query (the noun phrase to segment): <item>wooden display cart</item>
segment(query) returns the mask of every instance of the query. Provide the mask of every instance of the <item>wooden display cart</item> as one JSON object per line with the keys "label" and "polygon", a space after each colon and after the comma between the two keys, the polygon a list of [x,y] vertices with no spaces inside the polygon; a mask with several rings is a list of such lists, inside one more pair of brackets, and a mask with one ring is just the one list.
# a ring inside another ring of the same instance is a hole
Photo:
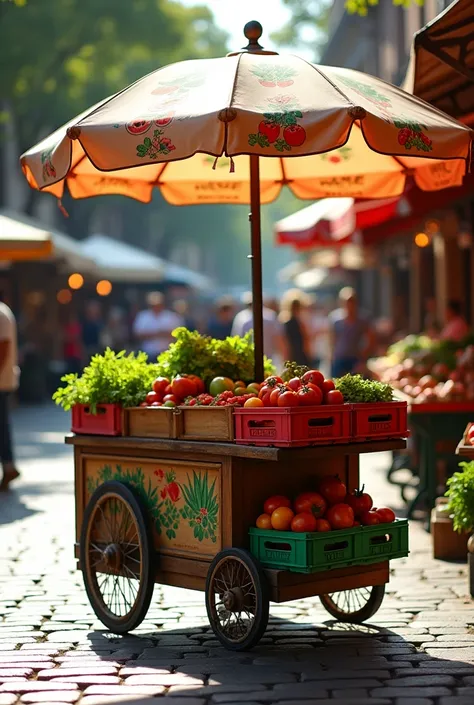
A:
{"label": "wooden display cart", "polygon": [[[389,577],[389,562],[385,559],[383,546],[376,549],[375,562],[308,574],[279,570],[263,569],[249,551],[249,527],[253,526],[265,499],[275,491],[293,495],[314,486],[318,478],[337,473],[351,491],[359,486],[359,454],[405,448],[405,441],[400,439],[291,449],[247,446],[230,443],[125,437],[81,436],[67,437],[67,443],[74,446],[76,507],[76,554],[91,604],[99,619],[113,632],[124,633],[137,627],[148,611],[155,582],[205,591],[206,605],[211,625],[218,639],[229,649],[244,650],[256,644],[264,632],[268,621],[269,601],[280,602],[318,595],[329,613],[340,620],[359,622],[370,618],[380,606]],[[327,535],[336,553],[340,548],[335,532]]]}

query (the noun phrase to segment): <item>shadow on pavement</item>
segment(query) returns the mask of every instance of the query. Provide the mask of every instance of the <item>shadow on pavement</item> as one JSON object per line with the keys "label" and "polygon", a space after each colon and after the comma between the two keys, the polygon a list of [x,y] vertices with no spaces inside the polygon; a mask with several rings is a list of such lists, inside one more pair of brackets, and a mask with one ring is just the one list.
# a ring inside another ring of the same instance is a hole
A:
{"label": "shadow on pavement", "polygon": [[10,523],[21,520],[36,514],[38,510],[28,507],[23,500],[22,495],[17,491],[12,489],[6,492],[0,492],[0,525]]}
{"label": "shadow on pavement", "polygon": [[23,460],[38,460],[44,458],[52,458],[71,453],[64,443],[64,438],[70,429],[70,420],[69,415],[51,403],[39,406],[20,406],[12,412],[12,424],[16,457],[19,462]]}

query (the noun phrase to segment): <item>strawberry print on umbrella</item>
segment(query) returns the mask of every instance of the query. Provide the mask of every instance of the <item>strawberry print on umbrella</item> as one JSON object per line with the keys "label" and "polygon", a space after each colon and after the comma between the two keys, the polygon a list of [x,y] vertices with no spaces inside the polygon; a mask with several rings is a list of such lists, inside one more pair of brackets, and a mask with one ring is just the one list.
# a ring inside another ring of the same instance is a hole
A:
{"label": "strawberry print on umbrella", "polygon": [[265,64],[251,69],[251,73],[256,77],[261,85],[265,87],[272,88],[277,86],[282,88],[291,86],[294,82],[293,78],[297,75],[297,71],[290,67],[280,66],[274,66],[270,64]]}
{"label": "strawberry print on umbrella", "polygon": [[172,151],[176,149],[170,138],[163,137],[164,131],[160,129],[155,129],[153,133],[153,138],[147,137],[144,138],[143,143],[138,144],[136,147],[138,157],[143,158],[147,157],[154,160],[160,156],[167,155]]}
{"label": "strawberry print on umbrella", "polygon": [[406,150],[416,149],[416,150],[425,152],[432,151],[432,140],[422,131],[428,129],[425,125],[404,119],[395,119],[394,122],[395,127],[399,128],[398,137],[398,141],[400,145],[404,146]]}
{"label": "strawberry print on umbrella", "polygon": [[259,109],[265,110],[269,108],[275,112],[264,112],[262,121],[258,124],[258,132],[249,134],[247,143],[251,146],[258,145],[263,148],[273,145],[279,152],[290,151],[294,147],[300,147],[306,140],[306,131],[298,122],[303,116],[295,97],[291,95],[281,95],[267,99],[268,107]]}
{"label": "strawberry print on umbrella", "polygon": [[42,164],[43,178],[45,181],[51,178],[56,177],[56,170],[51,160],[53,149],[51,149],[46,151],[42,152],[41,157]]}

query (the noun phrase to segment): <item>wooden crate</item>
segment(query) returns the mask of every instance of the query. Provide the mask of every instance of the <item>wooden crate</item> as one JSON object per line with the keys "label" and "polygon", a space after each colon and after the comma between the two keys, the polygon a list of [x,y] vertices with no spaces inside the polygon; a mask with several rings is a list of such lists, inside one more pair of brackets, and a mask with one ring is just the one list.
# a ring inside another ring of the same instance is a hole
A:
{"label": "wooden crate", "polygon": [[220,441],[234,441],[234,408],[230,406],[224,407],[207,407],[203,406],[199,407],[180,406],[175,410],[176,430],[176,438],[187,440]]}
{"label": "wooden crate", "polygon": [[123,416],[123,435],[130,437],[153,438],[163,438],[173,439],[177,438],[176,417],[173,408],[151,407],[133,407],[124,409]]}

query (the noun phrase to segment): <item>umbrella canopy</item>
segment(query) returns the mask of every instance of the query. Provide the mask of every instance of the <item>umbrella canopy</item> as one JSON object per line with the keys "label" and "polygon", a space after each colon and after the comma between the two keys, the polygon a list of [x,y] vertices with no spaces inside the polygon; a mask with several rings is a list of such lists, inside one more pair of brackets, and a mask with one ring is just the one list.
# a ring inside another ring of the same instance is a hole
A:
{"label": "umbrella canopy", "polygon": [[207,278],[186,268],[175,265],[140,249],[102,234],[94,234],[82,242],[82,249],[96,264],[101,274],[113,282],[146,283],[156,283],[166,281],[181,283],[199,289],[208,289],[211,284]]}
{"label": "umbrella canopy", "polygon": [[474,118],[474,7],[472,0],[457,0],[425,27],[415,34],[410,63],[404,85],[405,89],[456,118],[472,122]]}
{"label": "umbrella canopy", "polygon": [[[391,197],[402,194],[407,174],[412,174],[420,188],[434,190],[461,183],[470,154],[471,130],[397,88],[357,71],[315,65],[295,56],[282,56],[263,50],[258,41],[263,31],[259,22],[249,22],[244,31],[250,44],[243,50],[220,59],[178,62],[152,73],[79,116],[21,156],[21,164],[30,185],[61,197],[66,182],[72,196],[78,198],[115,192],[146,202],[151,200],[153,187],[157,186],[168,201],[175,204],[212,203],[250,203],[256,379],[263,378],[263,328],[260,203],[275,199],[284,183],[300,198],[313,199],[324,196]],[[228,170],[212,160],[224,155],[230,158]]]}
{"label": "umbrella canopy", "polygon": [[313,247],[333,247],[344,244],[353,236],[356,231],[361,230],[371,225],[377,225],[390,219],[403,210],[404,199],[396,198],[365,201],[356,201],[351,198],[336,198],[332,199],[324,199],[285,218],[275,223],[276,242],[280,245],[290,244],[297,249],[305,249]]}

